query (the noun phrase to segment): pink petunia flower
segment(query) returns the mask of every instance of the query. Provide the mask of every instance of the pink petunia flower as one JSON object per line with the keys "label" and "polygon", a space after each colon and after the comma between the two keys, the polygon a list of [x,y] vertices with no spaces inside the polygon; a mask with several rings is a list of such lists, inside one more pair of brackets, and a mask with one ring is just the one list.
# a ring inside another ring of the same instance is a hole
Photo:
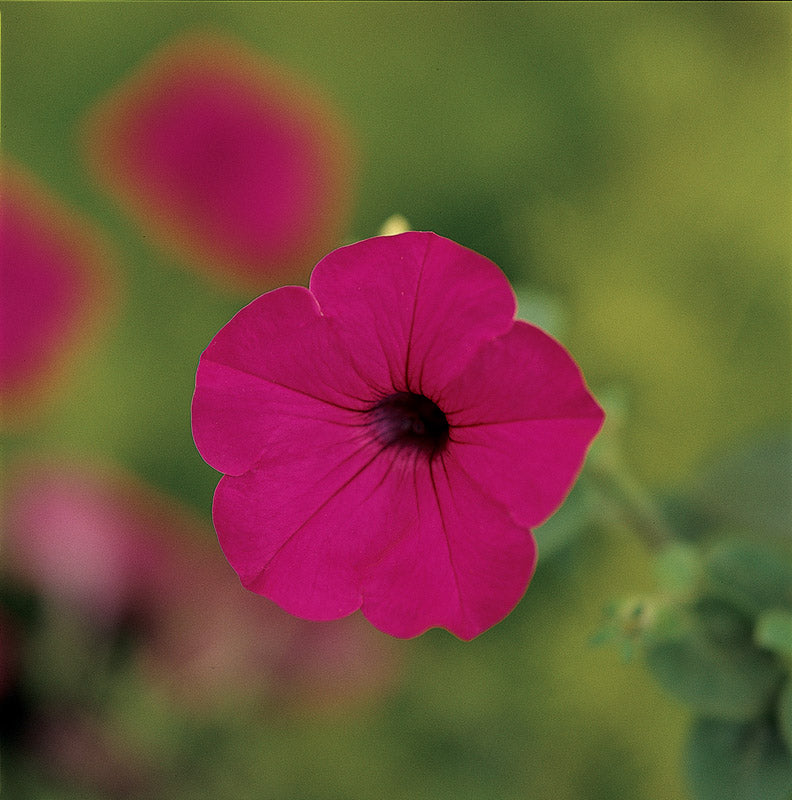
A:
{"label": "pink petunia flower", "polygon": [[209,33],[188,35],[165,45],[100,102],[86,121],[83,138],[88,162],[96,178],[132,214],[145,232],[189,263],[202,265],[219,276],[261,289],[307,278],[307,267],[342,237],[350,208],[353,151],[346,126],[329,103],[310,87],[231,38]]}
{"label": "pink petunia flower", "polygon": [[61,204],[26,171],[6,161],[0,165],[0,408],[3,426],[13,426],[30,421],[53,396],[56,385],[66,376],[76,350],[91,340],[107,318],[107,311],[114,294],[109,269],[109,251],[99,232],[89,223]]}
{"label": "pink petunia flower", "polygon": [[435,625],[469,640],[502,619],[518,603],[533,573],[537,553],[530,529],[544,521],[563,501],[603,420],[602,411],[586,389],[580,371],[563,347],[536,327],[514,319],[515,297],[503,273],[490,260],[433,233],[410,232],[367,240],[333,251],[314,268],[309,289],[286,286],[259,297],[239,312],[214,338],[200,358],[192,407],[194,440],[205,461],[224,474],[215,493],[213,516],[221,547],[246,587],[275,601],[292,614],[316,620],[339,618],[360,609],[375,626],[397,637],[412,637]]}

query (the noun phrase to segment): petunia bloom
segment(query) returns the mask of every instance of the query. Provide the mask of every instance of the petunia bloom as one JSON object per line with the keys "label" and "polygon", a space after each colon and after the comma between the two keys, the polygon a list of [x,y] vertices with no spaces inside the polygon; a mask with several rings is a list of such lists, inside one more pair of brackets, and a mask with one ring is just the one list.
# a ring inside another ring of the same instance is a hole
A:
{"label": "petunia bloom", "polygon": [[89,343],[104,322],[114,293],[111,279],[109,251],[100,233],[88,222],[63,205],[22,168],[5,161],[0,166],[0,374],[0,414],[3,426],[14,426],[28,422],[50,401],[57,385],[66,376],[78,346]]}
{"label": "petunia bloom", "polygon": [[335,109],[314,89],[231,38],[213,34],[191,34],[175,40],[156,52],[102,100],[86,120],[83,138],[87,160],[98,182],[132,214],[145,233],[190,264],[201,264],[220,276],[262,289],[307,278],[307,267],[342,237],[350,206],[352,169],[351,137]]}
{"label": "petunia bloom", "polygon": [[194,440],[205,461],[224,474],[214,495],[213,518],[221,546],[245,587],[268,597],[296,616],[319,620],[343,617],[358,609],[378,628],[397,637],[412,637],[436,625],[464,639],[473,638],[508,614],[524,593],[536,564],[536,547],[531,531],[559,507],[582,465],[586,449],[602,425],[603,413],[587,390],[578,367],[560,344],[531,324],[515,320],[515,297],[504,274],[488,259],[432,232],[410,232],[366,240],[331,252],[313,270],[309,288],[283,287],[255,299],[220,330],[199,359],[192,410]]}

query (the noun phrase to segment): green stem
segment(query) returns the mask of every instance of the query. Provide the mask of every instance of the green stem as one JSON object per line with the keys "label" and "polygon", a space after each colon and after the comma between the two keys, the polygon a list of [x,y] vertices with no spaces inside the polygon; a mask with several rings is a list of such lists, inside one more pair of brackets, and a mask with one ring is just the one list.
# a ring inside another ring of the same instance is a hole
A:
{"label": "green stem", "polygon": [[632,529],[650,550],[657,551],[668,545],[673,539],[673,535],[659,511],[652,497],[630,473],[614,447],[600,443],[601,447],[593,449],[587,464],[590,479],[611,503],[619,517]]}

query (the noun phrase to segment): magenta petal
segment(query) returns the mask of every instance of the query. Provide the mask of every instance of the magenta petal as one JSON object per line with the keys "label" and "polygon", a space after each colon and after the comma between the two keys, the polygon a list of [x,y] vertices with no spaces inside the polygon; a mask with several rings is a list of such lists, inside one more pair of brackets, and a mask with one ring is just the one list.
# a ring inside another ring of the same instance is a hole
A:
{"label": "magenta petal", "polygon": [[415,508],[394,515],[407,478],[382,453],[382,449],[368,441],[364,430],[351,436],[343,428],[317,424],[310,448],[284,441],[283,447],[269,451],[257,468],[240,477],[225,477],[220,481],[215,496],[213,516],[221,547],[245,586],[274,600],[290,613],[309,619],[335,619],[354,612],[361,605],[360,576],[390,541],[403,536],[416,525]]}
{"label": "magenta petal", "polygon": [[511,287],[500,269],[487,258],[442,237],[430,232],[408,232],[396,236],[372,238],[334,251],[318,263],[309,283],[325,315],[332,319],[340,334],[377,384],[431,395],[462,370],[481,343],[506,332],[512,323],[516,305]]}
{"label": "magenta petal", "polygon": [[211,466],[227,474],[238,475],[253,466],[264,449],[282,439],[287,429],[295,445],[300,441],[310,446],[306,431],[318,420],[343,425],[350,412],[371,403],[371,390],[349,367],[349,360],[342,349],[326,345],[330,333],[311,294],[302,287],[283,287],[260,297],[241,310],[214,338],[199,362],[192,412],[194,438],[200,453]]}
{"label": "magenta petal", "polygon": [[556,509],[568,492],[582,465],[588,446],[602,426],[604,414],[586,388],[579,368],[560,344],[536,327],[518,320],[508,334],[482,347],[465,371],[447,387],[445,393],[452,432],[453,451],[461,466],[475,482],[507,506],[517,521],[532,527],[541,523]]}
{"label": "magenta petal", "polygon": [[525,591],[536,564],[536,545],[529,530],[516,526],[505,508],[486,495],[459,466],[451,453],[436,461],[416,464],[415,478],[403,494],[402,513],[415,513],[418,522],[407,537],[397,540],[372,567],[364,585],[363,614],[378,628],[395,636],[413,637],[434,626],[444,627],[462,639],[469,640],[499,621],[511,611]]}

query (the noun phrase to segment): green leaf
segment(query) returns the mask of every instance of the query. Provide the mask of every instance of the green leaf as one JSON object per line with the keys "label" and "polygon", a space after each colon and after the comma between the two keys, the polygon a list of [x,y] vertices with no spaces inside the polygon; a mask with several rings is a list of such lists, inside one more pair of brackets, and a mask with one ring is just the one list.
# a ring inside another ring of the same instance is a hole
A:
{"label": "green leaf", "polygon": [[771,721],[763,720],[747,723],[740,723],[700,718],[693,724],[686,747],[686,769],[691,790],[695,800],[789,800],[792,795],[792,757]]}
{"label": "green leaf", "polygon": [[755,634],[755,640],[759,646],[773,651],[784,657],[792,658],[792,612],[779,609],[775,609],[762,613],[757,623]]}
{"label": "green leaf", "polygon": [[684,593],[692,590],[698,578],[701,567],[701,559],[697,548],[690,544],[679,542],[672,542],[658,553],[654,565],[655,574],[661,589],[675,593]]}
{"label": "green leaf", "polygon": [[705,577],[712,592],[753,616],[772,608],[792,608],[792,558],[786,553],[753,541],[734,539],[717,544],[708,554],[705,565]]}
{"label": "green leaf", "polygon": [[754,646],[751,637],[751,624],[733,608],[717,601],[702,601],[687,609],[678,625],[665,627],[668,633],[665,637],[652,630],[645,638],[645,654],[647,666],[654,677],[668,692],[699,714],[725,720],[746,720],[762,714],[769,705],[783,675],[783,669],[775,656]]}
{"label": "green leaf", "polygon": [[699,509],[710,516],[714,524],[729,527],[741,527],[780,540],[789,538],[792,515],[792,436],[785,433],[752,441],[746,445],[727,454],[697,482],[690,499]]}

